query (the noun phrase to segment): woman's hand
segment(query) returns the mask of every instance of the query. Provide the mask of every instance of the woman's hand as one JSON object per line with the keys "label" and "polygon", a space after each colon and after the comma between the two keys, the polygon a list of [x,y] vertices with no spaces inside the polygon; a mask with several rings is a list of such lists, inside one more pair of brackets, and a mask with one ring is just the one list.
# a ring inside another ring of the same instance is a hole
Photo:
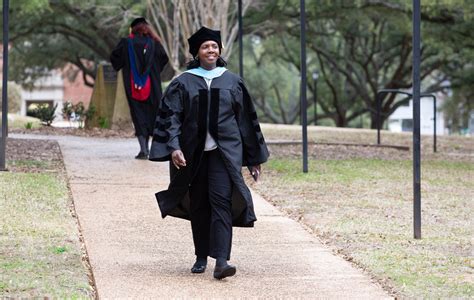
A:
{"label": "woman's hand", "polygon": [[184,155],[181,150],[174,150],[171,155],[172,161],[174,165],[177,169],[180,169],[180,167],[185,167],[186,165],[186,161],[184,157]]}
{"label": "woman's hand", "polygon": [[258,181],[259,175],[260,177],[261,169],[261,165],[257,165],[255,166],[251,166],[249,169],[250,172],[255,181]]}

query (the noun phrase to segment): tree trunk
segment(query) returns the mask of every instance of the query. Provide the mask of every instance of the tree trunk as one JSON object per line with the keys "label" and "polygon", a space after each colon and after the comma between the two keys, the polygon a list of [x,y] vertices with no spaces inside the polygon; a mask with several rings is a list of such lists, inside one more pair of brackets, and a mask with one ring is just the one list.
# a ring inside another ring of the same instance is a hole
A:
{"label": "tree trunk", "polygon": [[338,115],[336,119],[335,118],[336,126],[339,127],[348,127],[348,124],[347,119],[345,115]]}
{"label": "tree trunk", "polygon": [[[377,122],[378,122],[376,110],[372,113],[371,114],[371,129],[377,129]],[[388,118],[388,112],[381,111],[380,122],[381,122],[380,127],[382,130],[384,127],[384,125]]]}

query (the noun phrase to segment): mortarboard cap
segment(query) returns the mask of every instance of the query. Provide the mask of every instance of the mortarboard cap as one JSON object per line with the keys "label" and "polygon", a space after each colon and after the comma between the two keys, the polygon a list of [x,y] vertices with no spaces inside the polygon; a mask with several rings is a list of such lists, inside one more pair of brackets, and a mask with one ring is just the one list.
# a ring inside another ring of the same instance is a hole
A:
{"label": "mortarboard cap", "polygon": [[145,18],[141,17],[134,19],[131,24],[130,27],[132,28],[137,25],[141,23],[143,23],[148,24],[148,23]]}
{"label": "mortarboard cap", "polygon": [[192,55],[194,58],[198,54],[199,46],[200,48],[201,44],[205,42],[210,40],[215,41],[218,45],[220,50],[222,49],[222,45],[220,31],[212,30],[208,28],[204,27],[202,27],[197,31],[192,35],[192,36],[188,38],[189,47],[189,51]]}

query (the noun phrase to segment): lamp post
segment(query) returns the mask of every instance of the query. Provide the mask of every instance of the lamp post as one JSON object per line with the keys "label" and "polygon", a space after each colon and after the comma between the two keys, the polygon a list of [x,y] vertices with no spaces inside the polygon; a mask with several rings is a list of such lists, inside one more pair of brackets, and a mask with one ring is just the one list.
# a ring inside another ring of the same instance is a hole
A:
{"label": "lamp post", "polygon": [[302,141],[303,147],[302,151],[303,161],[303,172],[306,173],[308,172],[308,159],[307,118],[307,93],[306,95],[307,83],[306,52],[306,19],[305,4],[305,0],[300,0],[300,32],[301,36],[300,38],[301,71],[301,80],[300,103],[301,116],[302,130]]}
{"label": "lamp post", "polygon": [[421,239],[421,160],[420,133],[420,87],[421,83],[420,74],[421,52],[421,36],[420,32],[421,14],[420,4],[421,0],[413,0],[413,38],[412,36],[413,53],[412,57],[413,63],[413,69],[412,73],[413,81],[413,172],[414,194],[414,201],[413,205],[414,209],[414,239]]}
{"label": "lamp post", "polygon": [[313,81],[314,85],[313,93],[314,103],[314,125],[317,125],[317,84],[319,76],[319,74],[317,70],[315,70],[312,74]]}
{"label": "lamp post", "polygon": [[7,128],[8,124],[8,96],[7,92],[8,70],[8,65],[9,31],[8,22],[9,24],[9,0],[3,0],[3,67],[2,94],[2,109],[1,107],[2,115],[1,126],[0,149],[0,171],[6,171],[6,140],[8,132]]}

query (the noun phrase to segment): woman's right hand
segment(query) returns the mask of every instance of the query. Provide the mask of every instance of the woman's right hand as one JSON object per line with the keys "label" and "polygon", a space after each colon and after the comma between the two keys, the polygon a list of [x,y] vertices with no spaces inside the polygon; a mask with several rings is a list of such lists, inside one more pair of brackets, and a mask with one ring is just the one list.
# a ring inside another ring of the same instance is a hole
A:
{"label": "woman's right hand", "polygon": [[174,150],[171,155],[172,161],[174,165],[177,169],[180,169],[180,167],[185,167],[186,165],[186,161],[184,157],[184,155],[181,150]]}

